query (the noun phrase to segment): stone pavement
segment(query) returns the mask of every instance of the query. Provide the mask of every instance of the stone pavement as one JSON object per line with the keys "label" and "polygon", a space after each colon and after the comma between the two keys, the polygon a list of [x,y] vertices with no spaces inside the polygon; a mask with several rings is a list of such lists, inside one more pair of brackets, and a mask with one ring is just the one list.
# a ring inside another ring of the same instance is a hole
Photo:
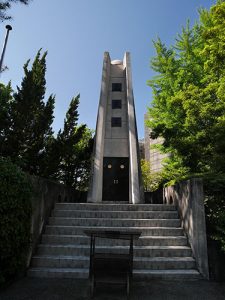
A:
{"label": "stone pavement", "polygon": [[[89,287],[88,280],[70,279],[56,279],[34,278],[28,278],[26,277],[14,283],[6,289],[0,292],[0,300],[60,300],[86,300],[90,299],[89,294]],[[134,283],[131,290],[130,300],[201,300],[225,300],[225,283],[210,282],[205,280],[187,281],[157,281],[155,280],[143,283]],[[95,300],[122,300],[126,299],[125,289],[121,287],[108,286],[97,289]]]}

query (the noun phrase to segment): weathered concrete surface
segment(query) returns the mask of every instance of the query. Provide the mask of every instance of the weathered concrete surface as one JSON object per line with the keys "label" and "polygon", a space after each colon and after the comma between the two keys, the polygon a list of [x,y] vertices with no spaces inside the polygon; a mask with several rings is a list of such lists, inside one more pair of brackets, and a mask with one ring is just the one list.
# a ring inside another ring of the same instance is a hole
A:
{"label": "weathered concrete surface", "polygon": [[[134,101],[132,83],[131,69],[130,54],[126,51],[123,62],[118,60],[112,62],[108,52],[104,52],[101,89],[96,129],[93,157],[91,178],[88,196],[88,202],[102,202],[103,178],[103,157],[122,158],[129,158],[129,203],[135,204],[144,202],[144,196],[142,186],[139,156],[137,129],[136,122]],[[121,109],[112,109],[112,100],[121,100]],[[121,118],[121,126],[112,126],[112,118]],[[121,84],[122,89],[117,91],[111,89],[114,83]]]}
{"label": "weathered concrete surface", "polygon": [[203,184],[201,179],[193,179],[181,182],[174,186],[170,186],[164,189],[164,202],[168,204],[173,204],[177,206],[179,214],[181,219],[182,225],[188,237],[189,242],[191,246],[198,268],[200,272],[205,278],[209,279],[207,246],[205,217],[204,200]]}
{"label": "weathered concrete surface", "polygon": [[[110,61],[109,87],[107,100],[106,119],[105,129],[104,146],[104,157],[129,157],[128,142],[128,128],[127,124],[128,120],[127,111],[127,102],[126,89],[125,78],[126,80],[125,67],[122,61]],[[111,127],[111,117],[122,117],[122,122],[121,127]],[[111,88],[113,83],[122,83],[122,91],[118,92],[112,91]],[[121,109],[112,109],[112,100],[117,100],[115,99],[121,100]]]}
{"label": "weathered concrete surface", "polygon": [[131,203],[136,204],[140,203],[144,203],[144,195],[142,182],[141,173],[140,163],[138,138],[137,129],[135,110],[132,82],[131,64],[130,53],[126,51],[124,58],[124,65],[126,69],[126,81],[128,113],[128,122],[129,142],[129,146],[130,168],[130,194]]}
{"label": "weathered concrete surface", "polygon": [[[225,284],[223,284],[202,280],[196,281],[152,281],[138,284],[134,283],[131,287],[130,300],[201,300],[225,300]],[[70,300],[86,300],[90,299],[89,294],[89,285],[88,280],[60,279],[39,279],[23,278],[10,286],[4,291],[0,292],[0,299],[3,300]],[[122,287],[116,287],[112,286],[105,286],[97,290],[95,299],[102,300],[122,300],[126,299],[125,289]]]}
{"label": "weathered concrete surface", "polygon": [[50,215],[56,201],[57,202],[76,202],[76,194],[74,190],[56,182],[39,177],[31,176],[31,180],[33,185],[34,191],[32,201],[32,220],[31,224],[32,244],[31,250],[28,257],[27,265],[29,266],[31,257],[37,246],[40,240],[40,237],[47,220]]}
{"label": "weathered concrete surface", "polygon": [[[130,205],[126,204],[100,204],[56,203],[55,207],[49,220],[45,232],[42,236],[42,241],[31,261],[31,267],[28,272],[28,276],[34,277],[61,278],[88,278],[90,247],[90,239],[85,235],[84,230],[90,228],[98,230],[113,230],[117,231],[126,230],[137,230],[141,232],[141,237],[134,241],[134,258],[133,271],[134,279],[139,281],[157,279],[182,279],[191,280],[201,278],[200,274],[196,269],[196,265],[192,255],[191,247],[187,245],[187,239],[183,235],[183,231],[180,227],[180,221],[176,210],[173,205],[153,204]],[[127,253],[128,241],[101,239],[96,239],[96,251],[108,253]],[[101,248],[98,248],[100,242]]]}
{"label": "weathered concrete surface", "polygon": [[103,164],[104,142],[105,131],[106,113],[107,104],[108,90],[109,83],[110,65],[111,60],[108,52],[104,52],[104,57],[103,64],[102,79],[100,97],[99,104],[97,120],[95,137],[93,157],[91,176],[91,178],[87,202],[101,202],[102,196],[103,174]]}

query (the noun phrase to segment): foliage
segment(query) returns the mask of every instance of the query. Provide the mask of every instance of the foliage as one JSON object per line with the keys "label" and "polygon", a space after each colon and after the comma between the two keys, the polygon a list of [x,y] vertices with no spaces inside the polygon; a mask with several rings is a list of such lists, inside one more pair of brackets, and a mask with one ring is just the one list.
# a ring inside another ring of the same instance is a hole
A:
{"label": "foliage", "polygon": [[194,174],[205,178],[207,190],[207,199],[206,206],[208,210],[208,220],[214,231],[214,236],[221,240],[225,245],[224,200],[217,194],[224,195],[224,187],[220,187],[217,192],[212,187],[214,182],[218,188],[219,174],[224,177],[225,171],[225,55],[225,1],[218,1],[216,5],[212,6],[209,11],[203,9],[199,11],[200,21],[191,28],[188,21],[186,26],[178,36],[173,46],[168,47],[159,39],[153,43],[156,50],[156,55],[151,62],[152,69],[158,73],[149,83],[153,90],[154,99],[152,105],[149,109],[149,119],[146,124],[152,129],[151,138],[163,137],[164,141],[162,146],[163,151],[171,154],[165,163],[163,177],[173,183],[182,179],[190,177]]}
{"label": "foliage", "polygon": [[206,217],[208,232],[211,237],[220,242],[221,248],[225,253],[225,196],[224,198],[225,192],[225,174],[219,173],[221,174],[206,174],[204,177],[204,189],[206,197],[205,205],[206,211]]}
{"label": "foliage", "polygon": [[66,185],[75,187],[77,189],[86,189],[89,176],[90,165],[90,161],[92,149],[92,134],[90,130],[84,125],[78,125],[78,107],[79,103],[80,95],[72,99],[64,121],[64,127],[63,131],[59,131],[57,138],[59,145],[59,157],[60,157],[58,173],[58,179]]}
{"label": "foliage", "polygon": [[[45,104],[44,98],[46,87],[45,75],[46,69],[46,51],[41,57],[41,51],[39,50],[36,56],[31,69],[28,69],[29,61],[24,65],[24,71],[25,75],[22,81],[21,88],[17,87],[17,91],[13,96],[13,98],[10,103],[7,130],[4,137],[4,146],[3,144],[1,154],[4,156],[8,156],[25,170],[32,174],[43,175],[43,172],[47,145],[53,134],[51,126],[53,121],[54,97],[51,95]],[[6,104],[9,104],[8,97],[6,94]]]}
{"label": "foliage", "polygon": [[184,180],[189,178],[190,176],[189,168],[184,166],[182,161],[181,158],[176,156],[174,152],[173,154],[172,154],[168,157],[164,159],[163,169],[161,173],[162,173],[162,176],[164,183],[165,186],[174,185],[176,182]]}
{"label": "foliage", "polygon": [[12,3],[18,3],[16,2],[21,3],[26,5],[28,4],[30,0],[11,0],[5,1],[1,0],[0,3],[0,21],[2,22],[6,20],[10,20],[12,17],[7,14],[7,10],[11,8]]}
{"label": "foliage", "polygon": [[75,151],[77,154],[77,165],[75,175],[75,188],[80,191],[87,191],[90,177],[91,165],[91,157],[93,149],[93,140],[92,136],[94,131],[90,130],[85,124],[85,129],[83,133],[82,138],[75,146]]}
{"label": "foliage", "polygon": [[12,90],[10,82],[7,86],[5,86],[0,83],[0,129],[0,153],[2,153],[2,148],[4,144],[9,129],[11,125],[11,121],[10,117],[11,111],[11,104],[10,106],[12,99]]}
{"label": "foliage", "polygon": [[31,185],[26,174],[22,172],[20,168],[19,168],[8,160],[0,158],[0,183],[1,181],[0,190],[0,242],[0,285],[4,285],[4,283],[10,280],[20,272],[23,271],[26,266],[27,255],[30,245],[31,209],[31,194],[32,190]]}
{"label": "foliage", "polygon": [[152,68],[160,74],[148,82],[153,89],[154,98],[152,106],[149,110],[150,117],[148,124],[152,129],[152,137],[155,138],[161,135],[164,139],[164,151],[171,153],[173,157],[182,162],[183,166],[188,168],[191,173],[222,171],[225,167],[224,152],[225,154],[225,144],[224,140],[225,130],[225,101],[224,92],[225,86],[224,82],[225,50],[225,36],[224,32],[225,26],[225,21],[221,18],[225,13],[225,2],[213,6],[209,12],[205,10],[200,10],[200,23],[191,28],[188,23],[177,38],[174,47],[168,48],[162,43],[160,39],[154,42],[157,55],[152,60]]}
{"label": "foliage", "polygon": [[63,131],[60,130],[56,138],[54,135],[51,126],[54,117],[53,116],[55,97],[51,95],[46,102],[44,101],[46,86],[45,74],[46,72],[46,59],[47,51],[41,56],[41,50],[39,50],[32,65],[31,69],[28,69],[29,61],[24,65],[24,71],[25,75],[21,84],[21,88],[17,87],[17,92],[13,94],[10,83],[6,86],[0,84],[0,156],[8,157],[25,171],[36,175],[59,180],[69,186],[72,186],[80,190],[86,190],[89,177],[91,153],[93,140],[91,131],[84,125],[78,125],[78,115],[79,95],[73,98],[70,104],[64,123]]}
{"label": "foliage", "polygon": [[151,191],[151,192],[155,191],[159,188],[162,183],[163,177],[162,179],[162,174],[159,172],[153,172],[152,173],[150,164],[147,160],[141,159],[141,165],[142,177],[145,191]]}

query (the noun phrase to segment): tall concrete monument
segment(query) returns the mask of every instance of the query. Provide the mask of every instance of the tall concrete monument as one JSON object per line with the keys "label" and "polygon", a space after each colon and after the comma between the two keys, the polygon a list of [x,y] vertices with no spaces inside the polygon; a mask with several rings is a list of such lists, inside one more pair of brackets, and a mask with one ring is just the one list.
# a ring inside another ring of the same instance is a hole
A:
{"label": "tall concrete monument", "polygon": [[139,156],[137,131],[134,102],[132,83],[131,70],[130,54],[126,52],[123,61],[117,60],[111,60],[108,52],[104,52],[104,56],[101,89],[96,129],[93,157],[92,171],[89,191],[88,194],[88,202],[126,202],[132,204],[143,203],[143,195],[141,183],[141,174]]}

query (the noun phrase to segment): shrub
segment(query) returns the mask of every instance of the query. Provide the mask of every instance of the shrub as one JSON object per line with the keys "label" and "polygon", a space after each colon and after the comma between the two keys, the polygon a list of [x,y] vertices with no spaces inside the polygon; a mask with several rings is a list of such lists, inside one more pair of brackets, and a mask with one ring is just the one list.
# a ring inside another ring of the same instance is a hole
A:
{"label": "shrub", "polygon": [[216,174],[209,174],[203,178],[204,180],[205,201],[206,215],[207,228],[208,234],[212,239],[217,240],[222,250],[225,254],[225,174],[221,173]]}
{"label": "shrub", "polygon": [[7,159],[0,158],[0,271],[0,286],[3,286],[26,268],[27,255],[30,247],[31,237],[30,233],[31,223],[31,214],[32,210],[31,205],[31,199],[32,191],[31,184],[26,174],[19,168]]}
{"label": "shrub", "polygon": [[145,192],[146,191],[153,192],[157,190],[162,186],[163,180],[161,172],[154,172],[151,170],[151,166],[149,162],[147,160],[143,159],[141,159],[141,164],[142,178]]}

